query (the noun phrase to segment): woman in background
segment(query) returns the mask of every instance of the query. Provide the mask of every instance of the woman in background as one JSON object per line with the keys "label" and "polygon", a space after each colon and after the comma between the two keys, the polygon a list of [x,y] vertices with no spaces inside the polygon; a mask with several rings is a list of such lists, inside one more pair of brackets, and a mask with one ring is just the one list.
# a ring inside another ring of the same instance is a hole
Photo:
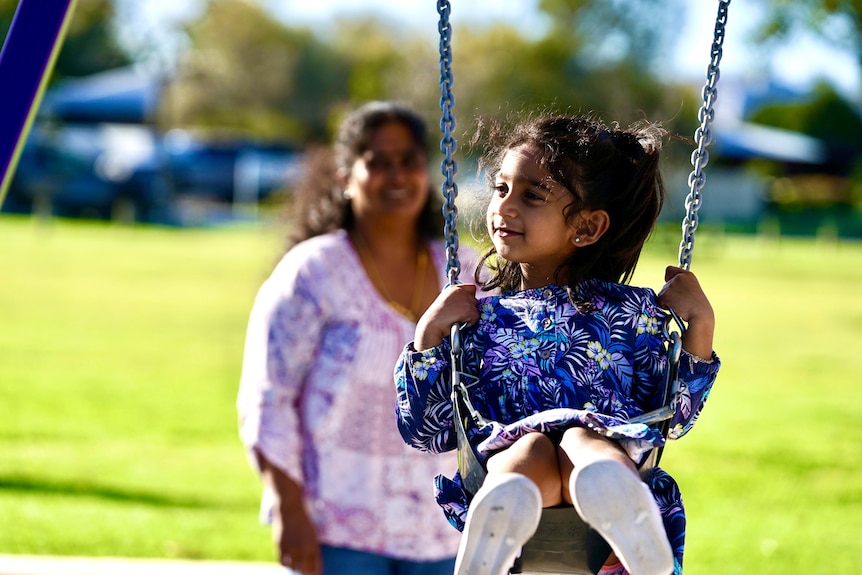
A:
{"label": "woman in background", "polygon": [[[258,293],[249,322],[238,405],[241,436],[266,486],[263,509],[271,520],[280,563],[304,575],[366,574],[452,575],[459,539],[431,497],[432,477],[455,466],[455,454],[435,455],[421,453],[402,443],[396,425],[393,367],[405,342],[412,340],[417,321],[446,284],[442,215],[431,190],[425,124],[413,111],[392,102],[371,102],[352,112],[341,124],[332,150],[315,153],[296,196],[293,244]],[[472,269],[476,256],[465,249],[462,257]]]}

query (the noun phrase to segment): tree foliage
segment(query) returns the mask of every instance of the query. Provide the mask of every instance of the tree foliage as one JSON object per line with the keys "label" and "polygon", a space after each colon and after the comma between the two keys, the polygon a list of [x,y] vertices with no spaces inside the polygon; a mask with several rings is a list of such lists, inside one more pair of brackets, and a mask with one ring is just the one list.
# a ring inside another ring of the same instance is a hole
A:
{"label": "tree foliage", "polygon": [[830,86],[821,83],[815,87],[810,98],[803,102],[788,104],[765,106],[753,114],[751,120],[760,124],[782,128],[813,136],[829,143],[852,147],[862,153],[862,118],[856,110]]}
{"label": "tree foliage", "polygon": [[[177,126],[303,143],[328,138],[343,111],[359,102],[379,97],[408,101],[434,124],[439,116],[439,70],[435,21],[419,31],[369,17],[337,21],[322,31],[280,22],[256,0],[207,0],[204,13],[184,29],[190,48],[166,84],[160,121],[165,128]],[[679,41],[686,10],[707,10],[686,0],[539,0],[538,8],[549,17],[550,27],[543,35],[510,25],[460,26],[453,33],[455,109],[462,138],[476,116],[550,108],[593,112],[624,123],[644,118],[665,123],[674,133],[692,134],[700,95],[692,88],[674,85],[661,75],[666,68],[660,65]],[[861,0],[749,0],[769,13],[759,38],[775,42],[788,41],[795,30],[804,28],[859,48]],[[79,0],[68,37],[57,64],[57,76],[82,75],[126,64],[130,58],[119,48],[111,22],[115,0]],[[0,34],[10,21],[18,0],[0,0]]]}
{"label": "tree foliage", "polygon": [[759,5],[763,7],[767,16],[756,32],[754,43],[769,47],[794,41],[800,32],[812,33],[833,45],[842,47],[849,50],[856,55],[857,64],[862,68],[862,0],[758,0]]}
{"label": "tree foliage", "polygon": [[161,122],[167,125],[200,128],[237,134],[299,141],[310,137],[325,124],[325,110],[344,92],[343,65],[326,45],[320,43],[309,30],[289,28],[276,21],[256,4],[243,0],[216,0],[210,2],[204,16],[187,28],[193,48],[185,57],[174,79],[165,90]]}

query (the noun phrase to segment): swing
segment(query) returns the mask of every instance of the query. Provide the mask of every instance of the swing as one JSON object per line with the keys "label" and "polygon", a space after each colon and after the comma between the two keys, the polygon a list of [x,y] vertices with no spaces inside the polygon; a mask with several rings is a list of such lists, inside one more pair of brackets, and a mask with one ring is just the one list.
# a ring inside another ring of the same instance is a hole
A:
{"label": "swing", "polygon": [[[610,553],[610,547],[599,534],[583,521],[572,506],[563,505],[543,509],[539,526],[530,540],[524,545],[510,572],[527,574],[596,575]],[[438,0],[441,106],[442,115],[440,125],[443,135],[440,146],[444,156],[441,166],[444,181],[442,185],[448,283],[452,285],[459,283],[460,265],[458,255],[457,208],[454,203],[458,192],[454,177],[458,167],[452,158],[457,144],[452,134],[456,122],[453,114],[454,96],[452,92],[450,4],[447,0]],[[706,148],[712,141],[710,126],[714,118],[713,105],[717,95],[716,88],[730,0],[719,0],[707,79],[702,92],[703,104],[697,113],[700,124],[695,133],[696,147],[691,156],[692,171],[688,177],[689,193],[685,201],[686,212],[682,224],[682,238],[679,249],[679,266],[687,271],[690,267],[702,190],[705,183],[704,169],[709,158]],[[452,391],[453,416],[457,440],[458,466],[465,489],[472,497],[482,485],[486,472],[468,441],[466,430],[472,426],[481,427],[486,420],[471,407],[466,387],[461,381],[462,367],[460,327],[456,324],[451,329]],[[679,386],[677,375],[685,323],[670,309],[670,316],[678,328],[671,331],[668,320],[663,327],[667,343],[668,361],[662,407],[632,419],[632,423],[654,424],[667,439],[670,421],[674,414]],[[640,468],[642,477],[659,464],[662,448],[651,450]]]}

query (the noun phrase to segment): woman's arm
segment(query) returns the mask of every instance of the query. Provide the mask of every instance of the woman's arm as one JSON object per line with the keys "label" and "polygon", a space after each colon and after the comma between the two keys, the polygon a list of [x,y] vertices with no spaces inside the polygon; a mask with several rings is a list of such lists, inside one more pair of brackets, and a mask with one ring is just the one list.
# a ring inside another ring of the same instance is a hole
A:
{"label": "woman's arm", "polygon": [[305,507],[302,487],[303,475],[302,452],[305,439],[296,406],[303,391],[303,384],[320,338],[321,311],[312,291],[305,285],[297,262],[288,255],[259,290],[248,323],[239,394],[237,400],[241,438],[249,453],[251,462],[258,470],[264,483],[276,499],[271,511],[273,536],[280,563],[304,575],[319,575],[321,571],[320,550],[316,532]]}
{"label": "woman's arm", "polygon": [[320,575],[322,568],[322,562],[320,546],[316,531],[307,513],[301,486],[280,469],[267,460],[261,453],[255,452],[264,483],[269,487],[275,497],[272,530],[273,540],[277,548],[279,563],[303,575]]}
{"label": "woman's arm", "polygon": [[290,260],[285,258],[259,290],[249,319],[244,352],[240,385],[237,401],[241,438],[250,454],[254,451],[264,454],[269,461],[296,477],[302,477],[302,456],[304,439],[296,406],[303,391],[303,384],[311,365],[321,338],[322,312],[313,293]]}

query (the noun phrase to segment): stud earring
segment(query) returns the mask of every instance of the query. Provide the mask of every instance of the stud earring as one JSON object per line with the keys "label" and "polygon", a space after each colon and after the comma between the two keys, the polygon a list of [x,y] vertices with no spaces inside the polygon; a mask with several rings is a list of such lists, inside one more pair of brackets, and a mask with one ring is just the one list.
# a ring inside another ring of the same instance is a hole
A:
{"label": "stud earring", "polygon": [[581,238],[579,237],[577,237],[574,239],[575,243],[579,243],[581,242]]}

